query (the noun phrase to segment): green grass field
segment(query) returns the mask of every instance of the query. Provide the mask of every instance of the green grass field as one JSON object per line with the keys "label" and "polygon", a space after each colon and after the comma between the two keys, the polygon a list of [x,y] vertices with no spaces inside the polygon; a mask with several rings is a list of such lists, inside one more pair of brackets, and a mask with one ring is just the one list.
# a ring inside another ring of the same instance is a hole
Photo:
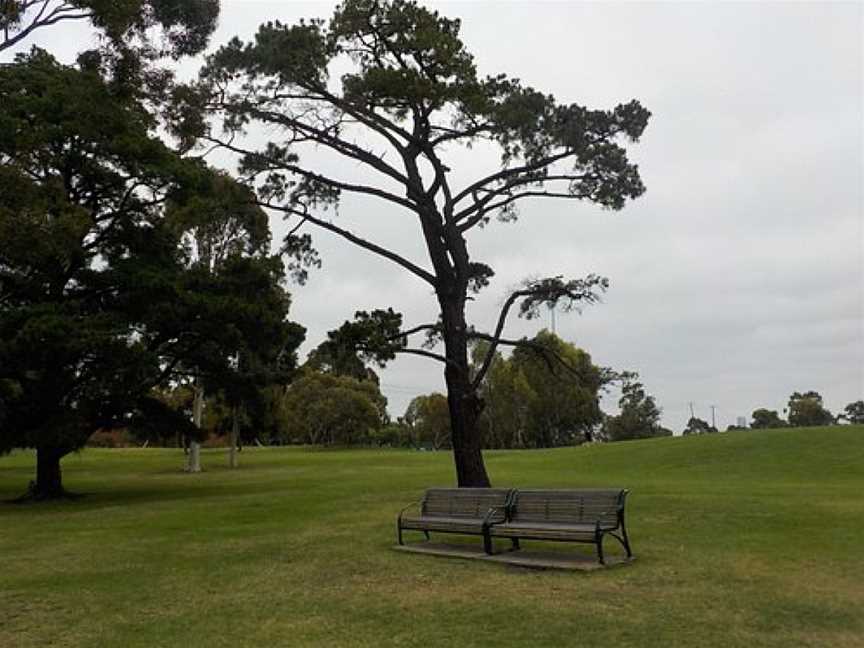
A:
{"label": "green grass field", "polygon": [[[494,483],[500,486],[624,486],[633,489],[628,505],[629,527],[637,560],[632,565],[588,573],[542,571],[392,552],[396,510],[418,497],[425,486],[453,483],[450,454],[403,451],[323,451],[308,449],[246,449],[238,471],[226,470],[224,452],[205,452],[205,474],[188,476],[179,471],[183,456],[176,450],[88,450],[63,460],[66,487],[88,495],[80,500],[47,505],[0,505],[0,647],[87,646],[422,646],[864,646],[864,427],[728,433],[709,437],[664,439],[544,451],[494,451],[485,455]],[[0,457],[0,500],[21,494],[34,469],[31,453]],[[591,552],[591,547],[574,545],[567,550]]]}

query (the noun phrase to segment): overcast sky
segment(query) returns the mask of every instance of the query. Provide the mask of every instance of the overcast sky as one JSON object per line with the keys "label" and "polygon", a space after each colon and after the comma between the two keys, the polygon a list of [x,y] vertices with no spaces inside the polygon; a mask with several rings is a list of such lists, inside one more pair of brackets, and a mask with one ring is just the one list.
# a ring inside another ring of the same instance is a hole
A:
{"label": "overcast sky", "polygon": [[[654,114],[640,143],[630,147],[648,191],[620,212],[607,212],[586,203],[544,201],[524,204],[519,222],[475,230],[468,243],[473,259],[492,265],[497,275],[469,310],[469,320],[482,330],[491,328],[507,290],[528,276],[603,274],[612,286],[602,304],[556,318],[558,334],[589,351],[597,364],[637,371],[664,411],[664,423],[679,432],[687,421],[691,400],[697,416],[709,420],[714,404],[721,429],[760,406],[782,411],[791,392],[816,389],[833,412],[864,396],[864,114],[863,103],[864,17],[861,3],[714,3],[436,2],[427,4],[462,20],[462,37],[483,75],[504,72],[563,101],[604,109],[637,97]],[[389,263],[323,233],[315,235],[325,265],[304,287],[295,286],[293,317],[309,329],[304,354],[356,310],[391,306],[405,313],[408,324],[435,320],[437,306],[428,286]],[[339,223],[394,247],[419,262],[425,261],[417,220],[369,201],[345,200],[338,215]],[[290,23],[301,17],[330,17],[334,3],[225,1],[214,47],[235,35],[250,38],[260,22],[277,19]],[[413,395],[445,388],[439,363],[405,356],[380,373],[393,415],[401,415]],[[497,156],[483,149],[450,154],[454,185],[461,186],[496,168]],[[61,26],[35,40],[65,59],[89,43],[86,30]],[[532,335],[550,321],[510,320],[508,336]],[[274,217],[277,241],[285,227]],[[605,401],[606,410],[614,411],[614,396]],[[182,66],[190,74],[197,63]]]}

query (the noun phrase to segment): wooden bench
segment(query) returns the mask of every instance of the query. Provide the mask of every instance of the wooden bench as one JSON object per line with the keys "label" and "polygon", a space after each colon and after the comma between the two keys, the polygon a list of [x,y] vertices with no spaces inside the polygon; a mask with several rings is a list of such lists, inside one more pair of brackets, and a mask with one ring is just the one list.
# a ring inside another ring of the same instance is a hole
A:
{"label": "wooden bench", "polygon": [[[486,553],[491,553],[491,541],[488,530],[491,525],[506,521],[506,508],[513,489],[481,488],[432,488],[427,490],[421,500],[404,508],[399,514],[397,520],[397,536],[399,545],[403,544],[403,530],[423,531],[428,541],[430,532],[473,535],[483,536]],[[411,508],[417,508],[413,514],[407,514]]]}
{"label": "wooden bench", "polygon": [[519,490],[512,491],[506,509],[507,514],[503,521],[497,521],[485,527],[484,547],[489,551],[494,537],[511,539],[514,549],[519,549],[519,540],[569,541],[596,544],[599,563],[605,564],[602,545],[604,536],[608,534],[617,539],[625,549],[628,558],[632,557],[624,519],[624,506],[628,491],[624,489],[564,490]]}

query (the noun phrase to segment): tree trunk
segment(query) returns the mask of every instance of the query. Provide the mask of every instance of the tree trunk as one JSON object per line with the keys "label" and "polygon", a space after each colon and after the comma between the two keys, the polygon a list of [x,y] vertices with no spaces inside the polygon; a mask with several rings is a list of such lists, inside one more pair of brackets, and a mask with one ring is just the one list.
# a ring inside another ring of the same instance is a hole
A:
{"label": "tree trunk", "polygon": [[232,426],[229,435],[229,449],[228,466],[233,469],[238,467],[238,451],[239,429],[239,411],[237,407],[232,408]]}
{"label": "tree trunk", "polygon": [[52,447],[38,447],[37,454],[36,481],[32,484],[30,495],[33,499],[41,500],[62,498],[67,494],[62,486],[62,479],[60,461],[68,452],[64,450]]}
{"label": "tree trunk", "polygon": [[457,476],[458,487],[489,487],[490,483],[483,459],[481,447],[481,432],[478,425],[482,404],[478,395],[471,387],[467,348],[467,330],[464,314],[464,301],[457,296],[455,299],[439,298],[442,308],[442,320],[447,364],[445,370],[451,425],[451,437]]}
{"label": "tree trunk", "polygon": [[[196,440],[192,440],[189,445],[189,452],[187,458],[186,472],[195,473],[201,472],[200,451],[200,443]],[[194,393],[193,410],[193,423],[200,429],[202,423],[204,399],[203,388],[196,384]]]}

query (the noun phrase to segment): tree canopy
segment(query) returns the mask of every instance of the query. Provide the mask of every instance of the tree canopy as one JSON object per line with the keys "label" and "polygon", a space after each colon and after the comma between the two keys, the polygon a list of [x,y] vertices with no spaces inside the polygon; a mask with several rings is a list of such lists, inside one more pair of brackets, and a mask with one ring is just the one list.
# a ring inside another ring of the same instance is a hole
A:
{"label": "tree canopy", "polygon": [[764,408],[760,408],[753,411],[752,416],[751,428],[755,429],[778,428],[788,425],[779,415],[777,411]]}
{"label": "tree canopy", "polygon": [[622,395],[618,402],[620,410],[619,415],[607,416],[600,432],[600,438],[609,441],[616,441],[663,436],[671,436],[672,432],[660,425],[661,410],[657,407],[654,397],[647,393],[642,383],[638,382],[635,375],[631,374],[625,382],[622,388]]}
{"label": "tree canopy", "polygon": [[[460,37],[460,23],[410,1],[345,0],[328,21],[312,20],[289,26],[276,21],[262,25],[251,43],[234,39],[211,57],[196,88],[177,93],[174,131],[185,140],[219,146],[240,156],[239,171],[256,190],[259,204],[284,214],[291,224],[284,248],[298,266],[315,261],[306,227],[318,227],[391,262],[435,291],[441,319],[404,330],[401,341],[416,333],[435,331],[444,353],[411,347],[405,342],[387,347],[387,353],[420,353],[444,364],[457,479],[462,486],[484,486],[490,483],[482,459],[478,419],[483,407],[478,391],[498,346],[507,342],[503,335],[507,315],[516,304],[519,315],[532,318],[543,303],[568,309],[595,302],[608,282],[593,275],[584,279],[544,278],[531,280],[507,296],[493,332],[485,334],[466,325],[464,308],[469,295],[488,285],[494,269],[469,255],[467,239],[493,220],[513,221],[524,201],[541,198],[592,202],[616,210],[645,191],[636,165],[629,161],[622,142],[639,140],[650,115],[635,99],[604,111],[562,102],[507,75],[481,76]],[[363,196],[399,208],[416,223],[428,254],[428,263],[412,260],[400,250],[390,249],[346,228],[326,212],[345,195]],[[451,169],[448,153],[455,147],[473,145],[488,142],[500,151],[500,165],[468,181]],[[302,156],[313,147],[347,160],[364,171],[363,180],[330,175],[308,165]],[[488,354],[472,378],[469,367],[468,342],[485,336],[490,342]],[[253,125],[280,135],[260,148],[244,136]],[[350,68],[337,79],[330,78],[337,66]]]}
{"label": "tree canopy", "polygon": [[420,395],[411,400],[403,418],[411,445],[415,447],[426,447],[436,450],[450,447],[451,437],[449,412],[446,397],[442,394],[434,392],[427,395]]}
{"label": "tree canopy", "polygon": [[818,392],[808,391],[803,393],[795,392],[790,396],[788,406],[788,418],[790,426],[801,427],[831,425],[834,421],[834,416],[823,405],[822,397]]}
{"label": "tree canopy", "polygon": [[368,443],[376,431],[387,422],[386,400],[380,392],[376,383],[369,381],[361,381],[350,377],[309,371],[290,385],[284,397],[285,419],[288,425],[287,435],[290,442],[326,445],[347,445]]}
{"label": "tree canopy", "polygon": [[837,418],[841,418],[851,424],[864,424],[864,400],[857,400],[846,405],[842,414]]}
{"label": "tree canopy", "polygon": [[[176,57],[197,53],[204,48],[216,26],[219,10],[219,0],[3,0],[0,4],[0,52],[22,42],[38,30],[61,23],[88,21],[116,45],[126,49],[131,41],[138,41],[150,48],[152,55],[168,55]],[[155,47],[149,33],[156,27],[161,31],[161,47]]]}
{"label": "tree canopy", "polygon": [[292,353],[302,340],[302,330],[286,321],[288,298],[280,285],[284,272],[280,259],[261,254],[254,258],[226,254],[216,274],[200,266],[186,242],[193,225],[185,219],[189,211],[249,210],[245,190],[197,160],[183,159],[154,135],[156,120],[141,102],[107,83],[96,69],[60,65],[45,51],[35,50],[0,68],[0,237],[5,242],[0,252],[0,394],[0,452],[19,446],[37,448],[36,496],[51,497],[63,494],[58,463],[65,454],[82,446],[95,429],[128,423],[139,414],[169,414],[149,392],[190,367],[200,367],[213,381],[233,374],[232,359],[241,348],[255,351],[255,357],[272,360],[273,354]]}
{"label": "tree canopy", "polygon": [[[544,330],[515,348],[509,359],[497,353],[483,382],[480,392],[485,404],[480,421],[484,436],[484,448],[551,447],[576,444],[593,439],[594,432],[604,418],[599,403],[600,393],[617,375],[608,370],[594,365],[589,354],[548,331]],[[480,362],[485,356],[488,342],[482,341],[474,347],[473,356]]]}

